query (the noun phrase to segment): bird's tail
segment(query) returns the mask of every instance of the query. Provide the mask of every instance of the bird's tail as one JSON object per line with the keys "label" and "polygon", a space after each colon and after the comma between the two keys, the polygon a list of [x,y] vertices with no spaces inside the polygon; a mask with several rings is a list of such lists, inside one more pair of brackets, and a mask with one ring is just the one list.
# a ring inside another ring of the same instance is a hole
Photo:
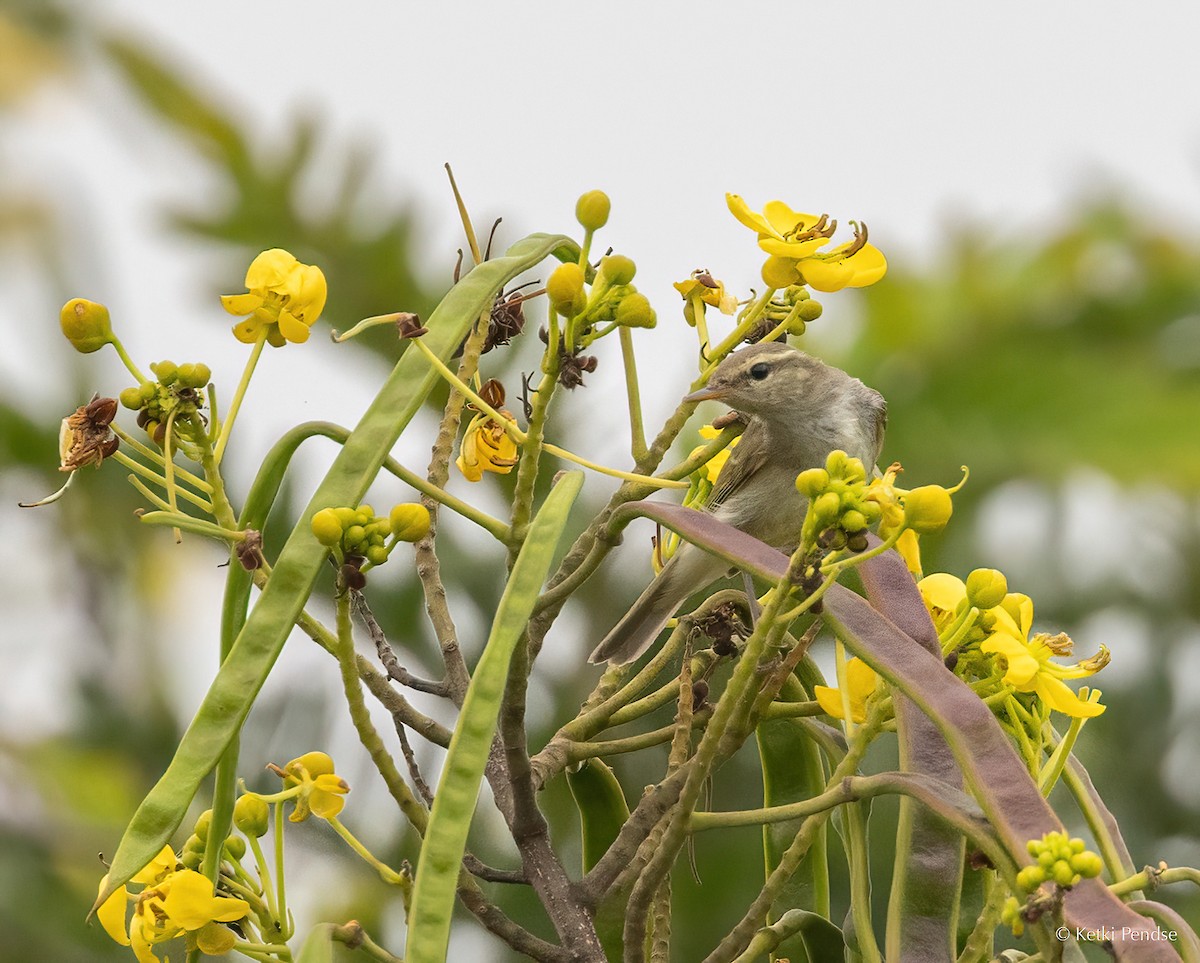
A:
{"label": "bird's tail", "polygon": [[652,644],[683,601],[722,574],[728,565],[691,546],[681,546],[679,551],[649,585],[629,610],[599,644],[588,658],[591,663],[626,664],[636,659]]}

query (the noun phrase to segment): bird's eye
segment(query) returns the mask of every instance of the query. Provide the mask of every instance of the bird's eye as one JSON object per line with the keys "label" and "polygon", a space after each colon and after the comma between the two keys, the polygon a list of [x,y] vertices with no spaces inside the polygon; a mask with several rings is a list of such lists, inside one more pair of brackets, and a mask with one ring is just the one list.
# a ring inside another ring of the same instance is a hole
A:
{"label": "bird's eye", "polygon": [[770,365],[765,362],[760,362],[753,365],[749,370],[750,375],[756,380],[760,381],[765,379],[768,375],[770,371]]}

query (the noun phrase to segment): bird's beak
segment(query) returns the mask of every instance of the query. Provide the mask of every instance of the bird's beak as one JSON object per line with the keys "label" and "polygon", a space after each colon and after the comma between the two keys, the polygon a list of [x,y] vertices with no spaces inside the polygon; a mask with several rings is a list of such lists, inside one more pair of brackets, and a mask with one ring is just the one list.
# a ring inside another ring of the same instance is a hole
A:
{"label": "bird's beak", "polygon": [[724,389],[716,387],[708,386],[686,396],[681,400],[685,403],[697,403],[701,401],[721,398],[728,394],[728,389]]}

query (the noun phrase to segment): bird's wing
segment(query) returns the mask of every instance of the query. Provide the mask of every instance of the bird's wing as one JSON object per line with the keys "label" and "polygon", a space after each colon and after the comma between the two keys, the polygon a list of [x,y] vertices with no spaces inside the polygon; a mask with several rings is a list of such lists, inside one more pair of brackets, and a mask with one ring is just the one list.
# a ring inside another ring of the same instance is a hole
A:
{"label": "bird's wing", "polygon": [[707,511],[713,512],[751,479],[766,464],[770,452],[764,438],[765,428],[759,419],[753,417],[737,445],[731,449],[729,457],[716,479],[713,490],[705,505]]}

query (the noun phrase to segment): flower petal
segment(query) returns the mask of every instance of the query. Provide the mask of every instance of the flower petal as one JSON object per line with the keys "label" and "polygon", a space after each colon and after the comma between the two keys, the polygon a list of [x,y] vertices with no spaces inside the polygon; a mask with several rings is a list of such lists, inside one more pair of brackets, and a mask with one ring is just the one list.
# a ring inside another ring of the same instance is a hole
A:
{"label": "flower petal", "polygon": [[799,267],[805,283],[816,290],[828,293],[836,292],[850,284],[854,276],[854,271],[844,259],[808,257]]}
{"label": "flower petal", "polygon": [[[769,236],[760,235],[758,242],[759,248],[768,253],[781,257],[796,259],[809,258],[827,244],[829,239],[821,237],[800,241],[788,241]],[[805,265],[800,265],[800,270],[804,270]]]}
{"label": "flower petal", "polygon": [[918,584],[918,589],[928,605],[953,613],[966,595],[965,583],[957,577],[948,573],[935,573],[922,578]]}
{"label": "flower petal", "polygon": [[310,333],[309,327],[304,322],[297,318],[287,309],[280,312],[278,323],[278,329],[282,336],[289,342],[299,344],[307,341]]}
{"label": "flower petal", "polygon": [[1035,690],[1041,701],[1052,709],[1075,718],[1093,718],[1103,713],[1107,707],[1099,703],[1083,700],[1060,680],[1044,673],[1039,673],[1035,683]]}
{"label": "flower petal", "polygon": [[276,248],[261,252],[250,264],[245,279],[246,287],[252,291],[279,288],[285,285],[289,275],[298,264],[297,259],[285,250]]}
{"label": "flower petal", "polygon": [[[129,896],[127,888],[123,886],[112,893],[97,911],[96,915],[107,934],[115,941],[121,945],[126,946],[130,945],[130,939],[127,933],[126,913]],[[107,873],[102,879],[100,885],[101,893],[109,880]]]}
{"label": "flower petal", "polygon": [[759,233],[766,234],[774,233],[771,226],[761,214],[750,210],[747,204],[739,194],[726,193],[726,202],[730,211],[737,220],[745,226]]}
{"label": "flower petal", "polygon": [[246,293],[247,294],[224,295],[220,296],[221,304],[228,313],[237,316],[244,316],[252,313],[263,303],[263,298],[256,294]]}
{"label": "flower petal", "polygon": [[879,249],[870,244],[866,245],[847,260],[854,272],[854,276],[848,285],[852,287],[864,287],[875,283],[885,275],[887,268],[886,258]]}
{"label": "flower petal", "polygon": [[256,316],[251,316],[240,322],[232,327],[232,332],[236,339],[241,342],[247,344],[254,344],[258,339],[259,333],[263,326],[261,321]]}
{"label": "flower petal", "polygon": [[818,219],[815,215],[796,212],[785,203],[778,200],[771,200],[764,205],[763,216],[772,229],[773,233],[784,236],[791,233],[805,231],[817,223]]}
{"label": "flower petal", "polygon": [[1031,680],[1036,680],[1039,676],[1040,663],[1029,651],[1024,642],[1004,632],[996,632],[981,643],[980,649],[986,653],[997,653],[1007,660],[1007,667],[1003,680],[1007,684],[1012,685],[1020,691],[1031,691],[1030,686]]}
{"label": "flower petal", "polygon": [[241,899],[214,896],[213,883],[197,871],[184,869],[174,874],[164,902],[164,911],[173,923],[185,930],[195,930],[212,921],[230,921],[243,918],[249,913],[249,904]]}

